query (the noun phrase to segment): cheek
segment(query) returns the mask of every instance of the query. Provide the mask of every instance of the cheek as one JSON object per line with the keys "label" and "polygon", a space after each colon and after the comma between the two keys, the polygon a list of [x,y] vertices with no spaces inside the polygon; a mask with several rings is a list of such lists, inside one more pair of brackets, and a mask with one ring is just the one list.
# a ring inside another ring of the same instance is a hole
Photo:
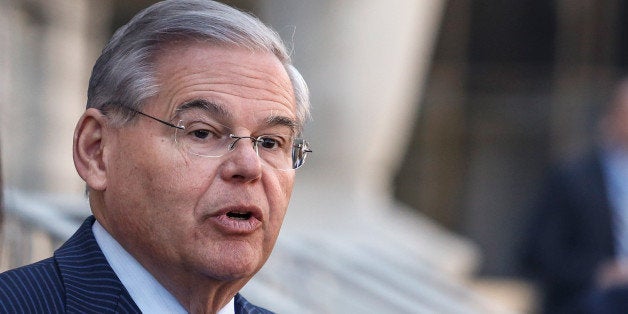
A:
{"label": "cheek", "polygon": [[114,194],[119,201],[126,201],[128,206],[132,206],[138,209],[148,210],[154,213],[164,210],[174,209],[175,205],[182,200],[189,200],[191,195],[200,183],[193,175],[198,172],[188,167],[186,163],[182,162],[181,155],[171,147],[165,147],[158,142],[151,146],[152,149],[147,149],[143,143],[138,143],[133,149],[128,149],[118,156],[112,165],[111,188],[119,190]]}
{"label": "cheek", "polygon": [[294,173],[288,173],[288,174],[276,176],[273,180],[269,180],[266,182],[268,199],[271,211],[270,214],[274,225],[278,228],[280,227],[287,210],[292,192],[294,180]]}
{"label": "cheek", "polygon": [[185,164],[181,164],[179,160],[178,164],[169,164],[149,170],[146,175],[148,181],[146,187],[150,189],[145,192],[153,199],[160,202],[153,202],[164,210],[174,210],[181,213],[192,210],[196,204],[209,187],[213,174],[204,169],[191,167]]}

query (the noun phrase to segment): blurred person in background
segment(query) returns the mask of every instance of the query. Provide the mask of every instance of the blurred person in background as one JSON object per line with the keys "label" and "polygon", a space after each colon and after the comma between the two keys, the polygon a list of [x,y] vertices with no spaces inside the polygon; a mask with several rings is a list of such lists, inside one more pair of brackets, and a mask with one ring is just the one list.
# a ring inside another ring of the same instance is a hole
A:
{"label": "blurred person in background", "polygon": [[3,226],[4,222],[4,187],[3,182],[2,163],[2,159],[0,154],[0,254],[2,251],[2,245],[4,242]]}
{"label": "blurred person in background", "polygon": [[[524,260],[526,271],[539,282],[543,297],[542,308],[544,313],[608,313],[616,310],[617,290],[628,284],[628,78],[618,84],[610,101],[603,106],[598,121],[599,138],[593,149],[554,168],[548,174],[537,210],[528,229]],[[623,304],[623,310],[628,309],[628,298]]]}
{"label": "blurred person in background", "polygon": [[120,312],[127,313],[269,313],[244,299],[238,292],[265,263],[273,248],[289,203],[297,168],[302,165],[309,150],[300,136],[309,112],[309,100],[307,86],[291,61],[278,35],[255,18],[223,4],[207,0],[171,0],[158,3],[141,12],[114,34],[94,66],[88,90],[87,108],[77,124],[74,136],[74,163],[79,174],[87,183],[92,214],[72,237],[48,259],[0,274],[0,313]]}

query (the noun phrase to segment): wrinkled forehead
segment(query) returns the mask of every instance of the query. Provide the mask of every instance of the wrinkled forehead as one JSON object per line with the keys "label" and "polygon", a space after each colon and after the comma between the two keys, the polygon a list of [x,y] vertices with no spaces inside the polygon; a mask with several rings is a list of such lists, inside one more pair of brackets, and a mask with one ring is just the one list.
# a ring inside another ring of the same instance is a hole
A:
{"label": "wrinkled forehead", "polygon": [[[231,45],[219,44],[203,41],[187,41],[171,42],[162,46],[153,56],[153,63],[155,72],[173,74],[193,74],[214,76],[222,80],[226,79],[232,82],[251,81],[245,82],[245,86],[250,83],[253,88],[259,87],[263,89],[268,89],[277,95],[284,98],[286,103],[293,105],[296,103],[293,86],[285,65],[272,51],[258,50]],[[170,80],[173,76],[169,75],[161,79]]]}
{"label": "wrinkled forehead", "polygon": [[282,63],[271,52],[260,52],[234,47],[214,46],[203,43],[188,43],[178,46],[171,46],[172,49],[162,51],[155,61],[156,76],[159,87],[159,99],[168,103],[171,112],[183,112],[187,109],[202,109],[206,112],[225,118],[252,112],[256,117],[265,119],[276,116],[285,116],[292,120],[296,119],[296,101],[292,84]]}

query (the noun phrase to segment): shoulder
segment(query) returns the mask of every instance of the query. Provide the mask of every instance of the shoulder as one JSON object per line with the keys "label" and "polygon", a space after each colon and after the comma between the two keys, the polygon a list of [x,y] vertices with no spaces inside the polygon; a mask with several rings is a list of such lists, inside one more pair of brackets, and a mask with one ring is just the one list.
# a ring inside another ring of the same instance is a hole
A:
{"label": "shoulder", "polygon": [[95,218],[89,217],[71,238],[55,251],[54,256],[45,260],[0,274],[0,313],[62,313],[67,311],[80,313],[95,312],[111,312],[138,313],[139,310],[107,261],[96,241],[91,230]]}
{"label": "shoulder", "polygon": [[36,263],[11,270],[0,274],[0,312],[5,313],[18,313],[35,312],[45,310],[50,313],[63,311],[63,286],[57,266],[53,258],[49,258]]}
{"label": "shoulder", "polygon": [[238,293],[234,298],[235,308],[235,313],[238,314],[273,314],[274,312],[269,311],[261,307],[256,306],[251,303]]}

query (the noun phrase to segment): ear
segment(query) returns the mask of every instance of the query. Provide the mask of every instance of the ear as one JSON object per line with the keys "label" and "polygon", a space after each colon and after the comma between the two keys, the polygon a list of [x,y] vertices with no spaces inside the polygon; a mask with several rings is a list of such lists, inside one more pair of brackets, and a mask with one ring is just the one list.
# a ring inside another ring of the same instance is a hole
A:
{"label": "ear", "polygon": [[106,174],[106,165],[103,153],[106,133],[106,118],[100,111],[94,108],[89,108],[84,113],[77,124],[74,134],[73,145],[73,157],[75,166],[80,176],[92,190],[105,190],[107,185]]}

